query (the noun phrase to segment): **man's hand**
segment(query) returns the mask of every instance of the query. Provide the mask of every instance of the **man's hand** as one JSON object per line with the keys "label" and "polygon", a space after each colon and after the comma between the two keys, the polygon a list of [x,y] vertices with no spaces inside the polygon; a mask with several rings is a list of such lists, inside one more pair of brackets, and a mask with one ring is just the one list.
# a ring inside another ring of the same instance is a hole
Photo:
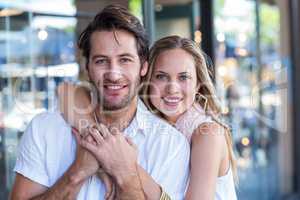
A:
{"label": "man's hand", "polygon": [[81,141],[81,145],[93,153],[93,154],[101,164],[104,170],[112,176],[116,182],[116,194],[115,198],[122,200],[129,200],[134,199],[145,200],[145,195],[142,186],[138,171],[137,156],[137,149],[131,144],[129,144],[127,140],[121,132],[116,129],[109,131],[105,126],[100,124],[100,125],[94,128],[90,129],[90,135],[94,138],[93,142],[86,140]]}
{"label": "man's hand", "polygon": [[99,169],[97,173],[98,177],[101,179],[104,184],[106,189],[105,200],[112,200],[116,199],[116,186],[111,176],[106,173],[103,169]]}
{"label": "man's hand", "polygon": [[[80,145],[83,140],[80,135],[78,131],[76,129],[72,128],[72,132],[76,139],[77,147],[76,157],[74,162],[72,165],[73,168],[75,168],[75,170],[78,170],[79,177],[74,177],[77,178],[80,180],[85,179],[91,176],[97,172],[99,168],[99,164],[97,160],[92,154],[92,153],[87,150]],[[95,143],[90,135],[87,135],[85,139],[85,141],[96,144]]]}
{"label": "man's hand", "polygon": [[93,154],[100,163],[104,170],[112,176],[113,176],[119,185],[126,181],[130,180],[131,176],[136,176],[138,172],[137,171],[137,150],[128,143],[125,137],[121,132],[116,129],[114,129],[110,132],[104,125],[100,124],[100,125],[90,129],[90,135],[94,138],[94,143],[87,140],[81,141],[81,145],[93,153]]}

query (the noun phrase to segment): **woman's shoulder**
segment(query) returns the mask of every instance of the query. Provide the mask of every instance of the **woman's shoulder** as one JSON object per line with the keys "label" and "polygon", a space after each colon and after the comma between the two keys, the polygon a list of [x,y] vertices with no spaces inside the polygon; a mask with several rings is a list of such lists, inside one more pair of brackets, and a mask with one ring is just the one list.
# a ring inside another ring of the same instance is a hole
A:
{"label": "woman's shoulder", "polygon": [[201,107],[200,105],[196,104],[192,105],[187,111],[180,116],[175,125],[177,129],[185,135],[190,141],[190,138],[194,131],[202,124],[206,122],[212,122],[211,116],[210,118]]}
{"label": "woman's shoulder", "polygon": [[208,122],[204,122],[199,125],[193,132],[192,137],[191,136],[192,143],[203,143],[204,142],[210,145],[218,145],[222,146],[226,144],[226,140],[225,135],[226,130],[223,126],[218,123],[214,121],[210,121]]}

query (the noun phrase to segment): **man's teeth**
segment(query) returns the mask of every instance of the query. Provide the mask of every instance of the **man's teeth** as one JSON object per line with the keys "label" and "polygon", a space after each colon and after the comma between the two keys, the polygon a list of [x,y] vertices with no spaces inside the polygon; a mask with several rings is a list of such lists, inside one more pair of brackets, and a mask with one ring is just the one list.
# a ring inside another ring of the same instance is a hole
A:
{"label": "man's teeth", "polygon": [[107,86],[107,88],[113,90],[117,90],[123,88],[123,86]]}

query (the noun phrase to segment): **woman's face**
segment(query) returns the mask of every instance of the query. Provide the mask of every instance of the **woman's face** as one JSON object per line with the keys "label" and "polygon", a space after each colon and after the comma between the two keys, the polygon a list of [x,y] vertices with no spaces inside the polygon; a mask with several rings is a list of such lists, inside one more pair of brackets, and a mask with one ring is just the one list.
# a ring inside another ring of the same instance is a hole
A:
{"label": "woman's face", "polygon": [[187,110],[193,104],[197,90],[197,80],[195,64],[194,58],[188,53],[184,50],[178,48],[176,49],[169,50],[162,52],[157,58],[154,67],[151,79],[150,96],[150,100],[153,105],[161,112],[168,121],[175,123],[179,116]]}

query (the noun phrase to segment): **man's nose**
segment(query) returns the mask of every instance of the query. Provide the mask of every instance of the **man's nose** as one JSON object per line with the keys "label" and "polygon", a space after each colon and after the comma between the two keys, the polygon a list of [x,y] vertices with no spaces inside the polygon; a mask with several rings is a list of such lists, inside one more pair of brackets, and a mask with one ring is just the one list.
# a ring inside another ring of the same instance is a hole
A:
{"label": "man's nose", "polygon": [[122,78],[122,73],[118,71],[107,71],[109,72],[105,73],[104,78],[107,79],[111,81],[117,81]]}
{"label": "man's nose", "polygon": [[123,73],[122,68],[118,65],[119,64],[115,62],[111,62],[111,64],[108,70],[105,74],[105,78],[110,80],[112,81],[116,81],[120,79],[121,77],[122,79],[122,75]]}

